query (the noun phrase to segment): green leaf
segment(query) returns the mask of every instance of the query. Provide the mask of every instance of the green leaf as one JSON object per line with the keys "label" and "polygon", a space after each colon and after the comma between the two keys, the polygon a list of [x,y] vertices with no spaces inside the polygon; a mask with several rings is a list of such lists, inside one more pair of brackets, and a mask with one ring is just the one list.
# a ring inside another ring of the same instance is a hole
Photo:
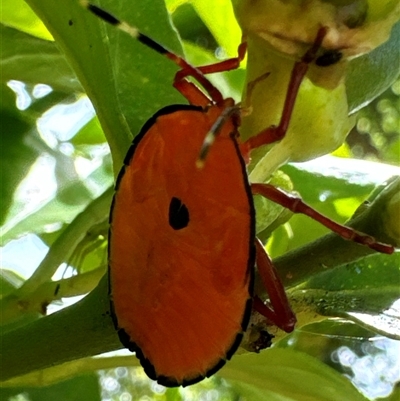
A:
{"label": "green leaf", "polygon": [[[333,270],[322,273],[311,278],[304,287],[309,289],[313,288],[331,291],[358,290],[362,289],[369,290],[381,289],[383,295],[385,287],[391,287],[400,284],[400,253],[396,253],[392,255],[375,254],[348,265],[341,266]],[[398,290],[400,292],[400,286]]]}
{"label": "green leaf", "polygon": [[32,35],[45,39],[52,40],[51,34],[50,34],[43,23],[31,9],[24,0],[2,0],[1,5],[1,12],[0,14],[1,22],[7,25]]}
{"label": "green leaf", "polygon": [[311,401],[327,401],[348,400],[357,401],[366,400],[352,385],[346,378],[331,368],[314,358],[304,353],[283,349],[273,348],[257,354],[247,354],[234,357],[219,374],[229,380],[245,399],[253,401],[300,401],[304,400]]}
{"label": "green leaf", "polygon": [[217,41],[223,48],[229,57],[235,57],[237,54],[237,48],[241,41],[241,30],[235,18],[232,5],[230,1],[220,2],[216,2],[212,0],[194,0],[192,3],[197,12],[211,32]]}
{"label": "green leaf", "polygon": [[95,117],[89,121],[71,140],[71,141],[75,146],[92,144],[98,144],[105,143],[106,139],[100,125],[97,117]]}
{"label": "green leaf", "polygon": [[[341,346],[347,346],[352,349],[357,350],[362,347],[362,344],[376,338],[376,334],[350,321],[341,319],[325,319],[321,321],[309,324],[297,329],[279,341],[275,343],[275,347],[284,348],[290,348],[294,350],[303,352],[337,368],[332,362],[331,354]],[[389,342],[394,340],[387,339]]]}
{"label": "green leaf", "polygon": [[394,25],[394,26],[389,40],[371,52],[360,57],[356,58],[349,63],[346,81],[346,88],[349,108],[349,112],[352,113],[369,103],[388,88],[394,81],[400,72],[400,21]]}
{"label": "green leaf", "polygon": [[[105,162],[100,167],[93,172],[85,181],[77,180],[72,181],[63,191],[59,191],[57,196],[42,203],[36,208],[27,212],[15,205],[16,210],[9,218],[2,229],[1,240],[5,243],[19,236],[29,232],[42,233],[47,231],[45,226],[56,224],[70,223],[76,215],[82,211],[87,205],[91,203],[98,192],[103,192],[112,185],[112,178],[107,170]],[[86,187],[88,180],[92,180],[97,183],[96,193],[94,193]]]}
{"label": "green leaf", "polygon": [[85,400],[86,401],[100,401],[101,399],[99,380],[98,375],[94,373],[91,374],[79,375],[73,378],[50,386],[38,387],[0,388],[0,398],[5,400],[12,399],[20,394],[24,394],[24,398],[29,397],[28,399],[32,401],[52,401],[56,400],[69,401]]}
{"label": "green leaf", "polygon": [[29,130],[33,128],[30,121],[24,117],[22,113],[16,108],[15,101],[15,94],[6,85],[0,85],[0,114],[1,124],[0,139],[1,145],[0,172],[0,225],[4,224],[13,201],[13,196],[16,188],[27,173],[38,154],[37,150],[27,145],[26,140],[29,135]]}
{"label": "green leaf", "polygon": [[365,197],[373,190],[376,185],[380,184],[393,175],[400,174],[400,168],[370,161],[351,159],[347,159],[331,156],[325,156],[325,157],[304,163],[294,163],[283,166],[282,170],[291,177],[295,189],[301,193],[302,197],[307,203],[314,204],[318,204],[323,208],[325,203],[329,203],[334,200],[352,197]]}
{"label": "green leaf", "polygon": [[0,25],[0,33],[2,40],[2,45],[0,48],[0,68],[2,72],[1,76],[2,82],[6,82],[10,80],[19,80],[25,83],[34,84],[42,83],[50,85],[54,89],[67,93],[82,92],[82,88],[74,73],[61,52],[55,43],[46,40],[40,39],[4,25]]}
{"label": "green leaf", "polygon": [[[138,133],[141,126],[155,111],[168,104],[182,102],[182,98],[172,87],[173,77],[178,68],[171,61],[147,48],[123,32],[118,31],[113,27],[105,27],[105,24],[79,5],[78,1],[70,0],[60,3],[55,3],[51,0],[27,0],[44,22],[63,50],[91,100],[96,110],[111,149],[116,174],[119,170],[132,137]],[[115,14],[146,32],[150,32],[152,37],[173,50],[180,52],[179,43],[175,32],[172,28],[165,6],[162,2],[144,1],[133,3],[128,0],[123,0],[116,3],[109,0],[104,0],[101,5]]]}
{"label": "green leaf", "polygon": [[392,255],[375,254],[347,265],[315,275],[306,282],[293,290],[291,296],[299,309],[301,304],[306,305],[312,304],[314,309],[321,315],[346,317],[363,325],[374,331],[390,337],[400,339],[400,318],[395,310],[391,311],[392,304],[400,298],[400,252]]}
{"label": "green leaf", "polygon": [[277,347],[291,348],[308,354],[322,361],[344,375],[370,399],[387,399],[390,393],[397,390],[399,342],[376,334],[359,326],[353,322],[336,319],[326,319],[324,321],[304,326],[283,339],[276,344]]}

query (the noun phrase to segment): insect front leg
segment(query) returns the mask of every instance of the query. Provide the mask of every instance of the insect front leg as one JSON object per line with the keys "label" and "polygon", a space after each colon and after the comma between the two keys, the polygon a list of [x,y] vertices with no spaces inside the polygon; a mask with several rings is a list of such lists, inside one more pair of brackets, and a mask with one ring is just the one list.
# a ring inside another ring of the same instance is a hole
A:
{"label": "insect front leg", "polygon": [[[212,64],[198,67],[194,67],[174,54],[166,55],[182,68],[176,73],[173,84],[176,89],[180,92],[193,104],[205,106],[211,101],[217,104],[224,104],[224,99],[221,93],[205,76],[207,74],[222,72],[233,70],[238,68],[241,62],[245,57],[247,49],[247,44],[243,38],[242,41],[238,47],[238,56]],[[195,78],[204,88],[207,93],[210,97],[209,99],[194,85],[186,79],[188,76]],[[202,94],[203,99],[200,98]],[[195,93],[196,91],[201,93]]]}
{"label": "insect front leg", "polygon": [[[285,135],[288,129],[299,90],[301,84],[308,70],[309,66],[317,57],[318,50],[320,49],[323,40],[327,32],[327,27],[321,27],[318,32],[313,45],[294,66],[291,75],[282,112],[280,121],[278,125],[268,127],[256,135],[249,138],[243,145],[247,152],[258,147],[276,142],[282,139]],[[264,75],[259,78],[264,79]]]}
{"label": "insect front leg", "polygon": [[245,37],[243,37],[241,42],[238,47],[238,56],[228,59],[213,64],[197,67],[203,74],[209,74],[221,72],[230,71],[239,68],[240,64],[244,59],[247,51],[247,43]]}

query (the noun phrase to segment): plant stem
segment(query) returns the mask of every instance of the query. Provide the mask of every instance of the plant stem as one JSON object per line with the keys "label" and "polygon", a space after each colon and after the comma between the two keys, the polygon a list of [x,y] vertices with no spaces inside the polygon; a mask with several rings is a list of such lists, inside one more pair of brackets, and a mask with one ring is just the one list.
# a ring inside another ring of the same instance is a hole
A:
{"label": "plant stem", "polygon": [[108,293],[107,277],[105,275],[97,287],[81,301],[58,312],[12,331],[7,332],[0,338],[1,350],[0,377],[1,381],[66,362],[122,348],[111,318]]}

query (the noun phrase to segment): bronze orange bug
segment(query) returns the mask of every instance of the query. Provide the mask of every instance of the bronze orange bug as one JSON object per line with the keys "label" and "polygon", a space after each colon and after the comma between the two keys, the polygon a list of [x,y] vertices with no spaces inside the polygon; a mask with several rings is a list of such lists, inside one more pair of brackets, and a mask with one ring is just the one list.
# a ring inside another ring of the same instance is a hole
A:
{"label": "bronze orange bug", "polygon": [[[190,385],[214,374],[230,359],[239,346],[253,308],[279,327],[288,332],[293,330],[296,320],[276,271],[255,232],[255,213],[252,194],[260,194],[298,213],[308,214],[342,236],[383,252],[392,253],[393,247],[378,242],[371,237],[335,223],[304,204],[299,198],[291,196],[268,184],[249,184],[246,167],[252,149],[278,140],[285,135],[296,98],[297,91],[310,63],[326,58],[321,46],[327,29],[320,27],[312,46],[294,66],[280,125],[266,129],[256,136],[241,144],[239,134],[241,107],[230,98],[224,98],[204,75],[236,68],[245,55],[245,44],[239,45],[239,57],[204,67],[195,67],[139,31],[93,4],[81,1],[85,7],[106,22],[123,30],[145,45],[170,59],[181,68],[175,76],[173,86],[188,99],[190,105],[174,105],[163,108],[148,120],[134,140],[118,177],[110,217],[109,250],[109,271],[111,302],[115,325],[122,343],[136,354],[149,377],[166,386]],[[253,280],[255,263],[270,297],[267,305],[253,293]],[[202,85],[203,91],[188,79],[192,77]]]}

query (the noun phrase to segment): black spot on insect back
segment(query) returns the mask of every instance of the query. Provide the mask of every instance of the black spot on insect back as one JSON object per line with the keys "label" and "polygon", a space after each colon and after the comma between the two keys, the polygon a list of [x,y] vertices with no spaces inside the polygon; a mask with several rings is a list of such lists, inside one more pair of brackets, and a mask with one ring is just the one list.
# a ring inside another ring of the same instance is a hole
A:
{"label": "black spot on insect back", "polygon": [[175,197],[174,196],[171,200],[169,207],[169,223],[171,227],[175,230],[179,230],[184,228],[188,225],[189,221],[189,212],[185,204],[183,204],[181,200]]}

